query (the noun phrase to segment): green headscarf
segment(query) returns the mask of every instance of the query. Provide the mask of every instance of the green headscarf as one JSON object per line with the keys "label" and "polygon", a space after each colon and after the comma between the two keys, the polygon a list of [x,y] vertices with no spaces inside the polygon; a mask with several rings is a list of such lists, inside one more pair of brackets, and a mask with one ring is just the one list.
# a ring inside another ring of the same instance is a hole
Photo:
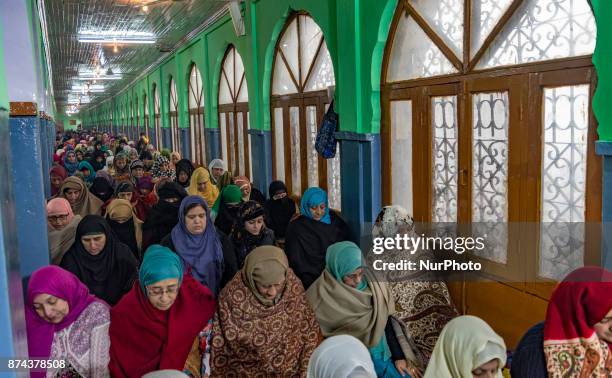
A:
{"label": "green headscarf", "polygon": [[[341,241],[333,244],[327,248],[326,255],[326,268],[338,282],[343,282],[344,275],[345,276],[352,273],[359,268],[364,266],[361,250],[355,243],[348,241]],[[365,276],[363,276],[361,281],[356,289],[362,291],[367,287],[367,282]]]}
{"label": "green headscarf", "polygon": [[235,185],[229,185],[224,187],[214,204],[212,210],[212,217],[216,217],[219,212],[221,205],[221,201],[226,204],[231,203],[240,203],[242,199],[242,193],[239,187]]}
{"label": "green headscarf", "polygon": [[168,248],[155,244],[149,247],[146,251],[139,271],[139,279],[141,288],[146,295],[146,286],[150,285],[163,280],[173,278],[177,278],[181,284],[183,276],[183,265],[177,254],[173,252]]}

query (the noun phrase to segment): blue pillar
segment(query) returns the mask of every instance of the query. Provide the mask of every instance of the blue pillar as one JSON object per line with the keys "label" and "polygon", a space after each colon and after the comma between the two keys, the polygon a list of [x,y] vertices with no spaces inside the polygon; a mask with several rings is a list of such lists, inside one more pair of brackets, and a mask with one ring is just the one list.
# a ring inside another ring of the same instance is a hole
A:
{"label": "blue pillar", "polygon": [[49,198],[51,193],[50,186],[50,180],[49,173],[51,166],[50,158],[52,153],[50,150],[48,140],[48,120],[43,118],[39,119],[40,125],[39,134],[40,132],[41,149],[41,153],[42,161],[41,168],[43,180],[43,185],[44,189],[43,191],[45,198]]}
{"label": "blue pillar", "polygon": [[268,131],[249,129],[249,134],[251,137],[251,148],[252,170],[253,170],[251,179],[256,188],[258,188],[267,198],[268,192],[268,186],[272,179],[272,159],[269,158],[272,156],[271,135],[271,131]]}
{"label": "blue pillar", "polygon": [[341,172],[342,216],[348,223],[356,239],[362,247],[371,244],[367,237],[371,234],[371,228],[381,207],[381,181],[380,138],[379,134],[361,134],[350,132],[336,132],[336,138],[340,141],[341,163]]}
{"label": "blue pillar", "polygon": [[172,150],[172,146],[171,129],[169,128],[162,128],[162,147],[167,149]]}
{"label": "blue pillar", "polygon": [[157,146],[157,142],[155,133],[155,129],[154,128],[150,128],[149,131],[149,141],[153,146]]}
{"label": "blue pillar", "polygon": [[220,130],[217,128],[205,128],[205,136],[207,145],[206,148],[206,155],[207,163],[210,163],[214,159],[221,158],[220,137]]}
{"label": "blue pillar", "polygon": [[602,177],[602,266],[612,271],[612,141],[596,141],[596,154],[597,154],[603,157]]}
{"label": "blue pillar", "polygon": [[191,155],[190,128],[180,128],[180,142],[182,154],[182,158],[191,159],[193,160],[193,157]]}
{"label": "blue pillar", "polygon": [[15,188],[15,195],[18,247],[21,260],[21,273],[23,277],[28,277],[34,270],[49,264],[47,233],[46,208],[42,170],[43,159],[40,135],[41,122],[37,117],[10,117],[10,137],[12,156],[13,187]]}

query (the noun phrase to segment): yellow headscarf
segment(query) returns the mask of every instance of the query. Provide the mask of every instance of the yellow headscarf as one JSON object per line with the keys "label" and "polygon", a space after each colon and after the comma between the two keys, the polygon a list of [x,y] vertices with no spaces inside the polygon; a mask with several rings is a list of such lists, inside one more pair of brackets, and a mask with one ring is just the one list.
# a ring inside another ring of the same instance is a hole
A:
{"label": "yellow headscarf", "polygon": [[[203,198],[211,209],[219,195],[219,191],[216,185],[214,185],[211,181],[209,172],[203,167],[199,167],[192,174],[188,191],[189,195],[197,195]],[[207,183],[205,192],[198,191],[198,182],[205,182]]]}

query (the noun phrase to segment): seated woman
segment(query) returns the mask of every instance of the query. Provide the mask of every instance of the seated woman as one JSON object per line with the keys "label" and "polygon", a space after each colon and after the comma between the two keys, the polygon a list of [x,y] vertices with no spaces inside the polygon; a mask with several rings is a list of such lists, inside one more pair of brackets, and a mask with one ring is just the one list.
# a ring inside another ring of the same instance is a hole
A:
{"label": "seated woman", "polygon": [[540,322],[528,330],[526,334],[522,337],[512,355],[512,360],[510,374],[513,377],[546,378],[548,377],[546,366],[546,360],[543,349],[544,339],[544,322]]}
{"label": "seated woman", "polygon": [[82,175],[87,186],[88,187],[90,187],[93,183],[96,177],[96,171],[89,162],[85,161],[81,161],[78,166],[78,170]]}
{"label": "seated woman", "polygon": [[160,244],[169,248],[179,255],[187,271],[197,280],[209,288],[217,296],[220,290],[224,266],[224,255],[221,242],[214,226],[209,216],[209,210],[204,199],[198,196],[188,196],[181,203],[178,216],[178,222],[169,234],[162,239]]}
{"label": "seated woman", "polygon": [[339,335],[330,337],[323,341],[315,350],[310,359],[307,374],[307,378],[350,378],[354,377],[365,378],[376,378],[376,372],[368,350],[361,341],[354,337],[349,335]]}
{"label": "seated woman", "polygon": [[265,203],[266,199],[264,195],[257,188],[253,188],[252,184],[247,176],[239,176],[234,178],[234,184],[240,188],[242,194],[242,198],[243,202],[249,201],[250,200],[258,202],[262,207]]}
{"label": "seated woman", "polygon": [[140,200],[140,196],[136,192],[133,184],[129,181],[125,181],[118,184],[116,190],[116,198],[126,200],[130,202],[138,218],[143,221],[146,220],[148,210],[146,205]]}
{"label": "seated woman", "polygon": [[154,183],[158,182],[163,178],[167,178],[171,181],[175,181],[176,175],[175,177],[175,172],[170,166],[170,162],[168,158],[160,154],[155,161],[151,170],[151,175]]}
{"label": "seated woman", "polygon": [[61,267],[75,274],[89,289],[92,293],[112,306],[118,302],[124,294],[128,292],[137,275],[138,262],[128,247],[117,239],[107,222],[101,216],[91,215],[83,218],[77,228],[74,244],[64,256],[60,264]]}
{"label": "seated woman", "polygon": [[182,201],[187,195],[186,191],[179,184],[172,182],[163,182],[157,189],[158,202],[152,207],[143,226],[143,250],[146,250],[150,245],[159,243],[163,237],[170,233],[179,220],[179,209]]}
{"label": "seated woman", "polygon": [[51,197],[55,196],[59,193],[61,186],[63,182],[68,176],[66,169],[60,165],[55,165],[50,169],[49,173],[50,177]]}
{"label": "seated woman", "polygon": [[108,224],[118,238],[120,242],[128,246],[136,259],[140,262],[142,258],[141,254],[142,238],[142,221],[138,218],[132,205],[128,200],[120,199],[116,198],[111,201],[107,208],[106,217]]}
{"label": "seated woman", "polygon": [[46,207],[47,213],[49,254],[51,264],[58,265],[61,261],[64,255],[70,248],[74,242],[77,227],[82,218],[80,215],[74,215],[70,206],[67,200],[63,198],[54,198],[48,202]]}
{"label": "seated woman", "polygon": [[237,219],[242,195],[240,189],[235,185],[228,185],[223,188],[214,205],[211,212],[211,218],[214,222],[216,227],[226,235],[230,234],[233,226]]}
{"label": "seated woman", "polygon": [[324,269],[327,248],[334,243],[351,239],[350,230],[342,218],[333,211],[329,209],[327,193],[320,188],[312,187],[305,192],[302,198],[300,207],[301,215],[289,223],[286,234],[285,249],[290,265],[306,289],[320,276]]}
{"label": "seated woman", "polygon": [[415,368],[407,363],[389,317],[394,311],[394,302],[390,290],[384,282],[379,282],[364,266],[361,251],[357,245],[348,241],[332,244],[327,251],[325,269],[321,275],[306,292],[308,300],[315,313],[325,337],[346,334],[356,337],[368,347],[378,376],[388,378],[401,377],[405,374],[415,375]]}
{"label": "seated woman", "polygon": [[284,240],[288,224],[297,212],[297,206],[293,199],[288,196],[286,185],[281,181],[273,181],[269,187],[269,198],[265,203],[264,207],[265,211],[265,221],[267,226],[274,231],[276,238]]}
{"label": "seated woman", "polygon": [[201,197],[206,201],[209,208],[213,206],[219,195],[219,192],[216,186],[211,183],[210,176],[209,172],[203,167],[198,167],[193,173],[190,178],[190,183],[188,187],[188,191],[190,195],[197,195]]}
{"label": "seated woman", "polygon": [[99,215],[103,202],[94,195],[90,193],[84,182],[80,178],[72,176],[67,178],[62,185],[60,192],[58,195],[59,198],[64,198],[69,202],[74,214],[83,217],[87,215]]}
{"label": "seated woman", "polygon": [[[177,162],[175,166],[176,182],[183,186],[187,190],[190,185],[192,176],[194,169],[192,162],[188,159],[182,159]],[[192,194],[194,193],[189,193]]]}
{"label": "seated woman", "polygon": [[131,161],[131,162],[129,166],[131,178],[131,183],[135,186],[140,178],[144,177],[145,171],[144,163],[141,160],[137,159],[138,160]]}
{"label": "seated woman", "polygon": [[274,245],[275,241],[274,232],[266,227],[264,220],[264,211],[260,204],[254,201],[243,202],[240,208],[237,220],[230,237],[236,258],[238,269],[241,269],[248,254],[257,247],[265,245]]}
{"label": "seated woman", "polygon": [[154,185],[150,176],[143,176],[142,178],[138,179],[138,181],[135,188],[138,196],[145,210],[146,218],[141,220],[145,221],[152,207],[157,203],[158,199],[154,191]]}
{"label": "seated woman", "polygon": [[208,166],[208,170],[211,175],[211,179],[212,183],[218,187],[220,192],[223,188],[225,184],[222,179],[227,169],[224,161],[218,158],[211,161]]}
{"label": "seated woman", "polygon": [[119,152],[115,157],[113,162],[114,170],[113,176],[114,180],[118,183],[129,181],[131,180],[131,177],[128,162],[128,158],[127,153],[123,152]]}
{"label": "seated woman", "polygon": [[441,332],[424,375],[424,378],[457,377],[493,377],[502,378],[502,369],[506,362],[506,347],[503,339],[493,331],[491,327],[481,319],[473,316],[466,315],[455,318],[448,323]]}
{"label": "seated woman", "polygon": [[612,370],[612,353],[610,349],[612,342],[612,272],[598,267],[585,267],[576,270],[571,273],[556,287],[549,301],[543,333],[544,337],[543,348],[549,377],[561,376],[574,377],[609,377]]}
{"label": "seated woman", "polygon": [[321,333],[315,317],[305,297],[302,285],[289,267],[284,252],[280,249],[271,245],[255,248],[247,257],[243,268],[222,291],[219,297],[219,309],[214,318],[211,354],[211,377],[282,377],[290,377],[305,376],[310,357],[321,340]]}
{"label": "seated woman", "polygon": [[163,369],[171,369],[183,371],[192,377],[201,377],[205,371],[202,361],[206,342],[203,331],[215,313],[215,302],[211,291],[188,275],[183,275],[183,265],[178,256],[167,248],[154,244],[145,252],[137,280],[129,292],[111,311],[111,321],[110,334],[111,342],[109,367],[112,377],[140,377],[147,373]]}
{"label": "seated woman", "polygon": [[114,191],[113,187],[105,177],[98,175],[94,180],[89,190],[90,192],[106,204],[114,195]]}
{"label": "seated woman", "polygon": [[[78,169],[78,165],[80,161],[78,158],[77,153],[73,150],[68,150],[64,156],[63,165],[67,172],[68,176],[72,176],[76,171]],[[81,161],[82,159],[82,153],[81,155]]]}
{"label": "seated woman", "polygon": [[90,294],[88,288],[73,274],[56,266],[47,266],[34,271],[28,283],[26,309],[25,307],[29,358],[48,360],[64,360],[64,366],[54,369],[53,367],[45,372],[32,372],[30,377],[87,377],[96,378],[109,376],[108,368],[110,339],[109,338],[110,310],[108,305]]}

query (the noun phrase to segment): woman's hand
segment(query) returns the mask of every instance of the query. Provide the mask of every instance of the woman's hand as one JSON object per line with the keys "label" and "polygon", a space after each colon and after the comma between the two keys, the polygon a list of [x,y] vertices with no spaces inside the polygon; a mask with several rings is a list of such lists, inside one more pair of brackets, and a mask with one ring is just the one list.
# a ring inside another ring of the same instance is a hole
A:
{"label": "woman's hand", "polygon": [[398,360],[394,362],[395,366],[397,370],[402,376],[406,376],[408,375],[413,378],[421,378],[422,376],[418,369],[411,363],[404,359],[400,360]]}

